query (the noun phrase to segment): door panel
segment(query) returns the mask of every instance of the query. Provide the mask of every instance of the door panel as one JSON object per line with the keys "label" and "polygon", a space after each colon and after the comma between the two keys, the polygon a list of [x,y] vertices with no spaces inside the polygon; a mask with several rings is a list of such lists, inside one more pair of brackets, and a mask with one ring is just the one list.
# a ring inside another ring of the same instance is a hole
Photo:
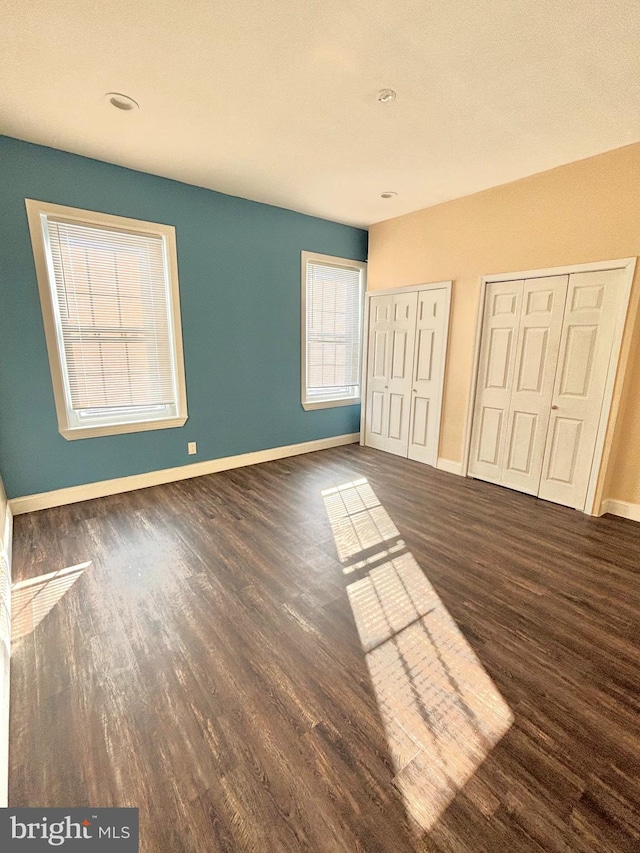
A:
{"label": "door panel", "polygon": [[414,398],[411,426],[411,435],[412,449],[415,454],[417,448],[426,448],[428,443],[429,411],[429,400],[424,398]]}
{"label": "door panel", "polygon": [[502,484],[530,494],[537,494],[540,483],[560,341],[568,283],[568,275],[524,280],[522,306],[517,338],[513,385],[505,434],[506,442],[502,475]]}
{"label": "door panel", "polygon": [[478,461],[493,466],[498,466],[499,455],[502,432],[504,409],[484,406],[481,411],[481,416],[477,457]]}
{"label": "door panel", "polygon": [[433,356],[435,333],[435,329],[428,329],[422,328],[417,330],[417,342],[415,380],[422,381],[431,382],[433,365]]}
{"label": "door panel", "polygon": [[580,443],[582,421],[561,417],[555,417],[552,424],[552,433],[550,439],[549,468],[547,476],[550,481],[560,484],[566,484],[570,486],[573,482],[575,477],[575,465]]}
{"label": "door panel", "polygon": [[584,508],[600,419],[603,398],[612,346],[618,300],[623,284],[624,270],[609,271],[576,273],[569,276],[567,303],[553,394],[549,437],[545,451],[539,497],[579,509]]}
{"label": "door panel", "polygon": [[369,426],[371,436],[374,436],[382,442],[384,441],[383,427],[384,421],[384,393],[379,391],[374,390],[371,395]]}
{"label": "door panel", "polygon": [[488,357],[486,373],[485,388],[490,389],[507,390],[512,360],[512,350],[515,333],[514,328],[495,328],[490,330]]}
{"label": "door panel", "polygon": [[512,417],[508,456],[506,467],[509,471],[527,476],[532,475],[532,466],[534,454],[535,441],[538,424],[538,415],[528,412],[515,411]]}
{"label": "door panel", "polygon": [[516,341],[520,320],[520,310],[524,285],[523,281],[489,283],[486,288],[480,351],[477,389],[475,399],[469,470],[471,476],[497,483],[502,483],[502,475],[506,428],[509,410],[516,352]]}
{"label": "door panel", "polygon": [[559,395],[585,398],[589,390],[589,385],[592,375],[592,367],[598,333],[598,326],[585,326],[569,325],[567,332],[565,357],[559,385]]}
{"label": "door panel", "polygon": [[373,339],[372,344],[373,354],[371,376],[375,379],[385,379],[387,366],[386,362],[387,348],[388,330],[377,329],[373,331]]}
{"label": "door panel", "polygon": [[407,364],[407,329],[396,330],[395,328],[392,332],[392,346],[391,379],[404,379],[406,374]]}
{"label": "door panel", "polygon": [[411,406],[408,457],[435,466],[437,462],[445,361],[445,345],[448,327],[449,291],[445,288],[435,288],[417,293],[416,336],[415,351],[413,359],[413,380],[411,384]]}
{"label": "door panel", "polygon": [[395,441],[400,441],[402,438],[404,423],[403,411],[404,399],[403,394],[389,393],[389,410],[388,437]]}
{"label": "door panel", "polygon": [[528,392],[541,393],[544,379],[544,370],[547,360],[549,328],[525,328],[523,332],[523,340],[517,372],[515,387],[515,392]]}

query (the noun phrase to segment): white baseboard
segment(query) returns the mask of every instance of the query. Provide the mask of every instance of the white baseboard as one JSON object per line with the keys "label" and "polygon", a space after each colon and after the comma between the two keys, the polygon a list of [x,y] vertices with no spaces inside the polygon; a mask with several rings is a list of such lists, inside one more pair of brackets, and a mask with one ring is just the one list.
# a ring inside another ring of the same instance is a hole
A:
{"label": "white baseboard", "polygon": [[232,469],[358,442],[360,437],[359,433],[353,433],[232,456],[161,470],[82,485],[11,499],[9,503],[12,513],[17,515],[39,510],[121,493]]}
{"label": "white baseboard", "polygon": [[462,476],[462,463],[451,460],[445,458],[439,457],[436,465],[437,469],[461,476]]}
{"label": "white baseboard", "polygon": [[640,504],[632,503],[620,500],[611,499],[607,499],[603,501],[601,509],[602,514],[608,513],[640,522]]}

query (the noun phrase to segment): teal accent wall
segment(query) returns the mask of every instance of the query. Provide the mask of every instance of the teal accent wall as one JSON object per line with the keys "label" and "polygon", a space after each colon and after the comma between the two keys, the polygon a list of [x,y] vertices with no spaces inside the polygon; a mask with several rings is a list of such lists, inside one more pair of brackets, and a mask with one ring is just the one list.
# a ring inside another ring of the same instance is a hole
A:
{"label": "teal accent wall", "polygon": [[[366,231],[0,136],[0,461],[9,498],[359,431],[360,406],[305,412],[300,405],[300,251],[305,250],[365,261],[368,239]],[[38,291],[24,202],[25,197],[176,226],[189,419],[184,427],[67,442],[58,432]],[[198,456],[186,456],[187,441],[198,441]]]}

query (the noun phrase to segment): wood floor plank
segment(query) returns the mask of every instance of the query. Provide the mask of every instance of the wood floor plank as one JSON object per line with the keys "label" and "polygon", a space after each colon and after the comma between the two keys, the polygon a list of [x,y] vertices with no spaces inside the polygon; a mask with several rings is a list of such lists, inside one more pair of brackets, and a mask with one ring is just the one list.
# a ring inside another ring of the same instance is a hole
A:
{"label": "wood floor plank", "polygon": [[10,803],[15,806],[139,806],[142,853],[504,853],[629,853],[640,849],[640,646],[639,524],[613,517],[593,518],[482,482],[468,480],[359,446],[348,446],[17,517],[14,535],[14,629],[10,747]]}

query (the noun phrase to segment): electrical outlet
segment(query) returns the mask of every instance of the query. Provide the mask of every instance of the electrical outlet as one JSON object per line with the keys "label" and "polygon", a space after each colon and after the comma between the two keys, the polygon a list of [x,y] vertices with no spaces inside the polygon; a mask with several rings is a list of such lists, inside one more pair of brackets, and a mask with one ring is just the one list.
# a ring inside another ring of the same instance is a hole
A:
{"label": "electrical outlet", "polygon": [[188,442],[188,453],[189,455],[193,455],[197,453],[197,444],[194,440],[194,442]]}

